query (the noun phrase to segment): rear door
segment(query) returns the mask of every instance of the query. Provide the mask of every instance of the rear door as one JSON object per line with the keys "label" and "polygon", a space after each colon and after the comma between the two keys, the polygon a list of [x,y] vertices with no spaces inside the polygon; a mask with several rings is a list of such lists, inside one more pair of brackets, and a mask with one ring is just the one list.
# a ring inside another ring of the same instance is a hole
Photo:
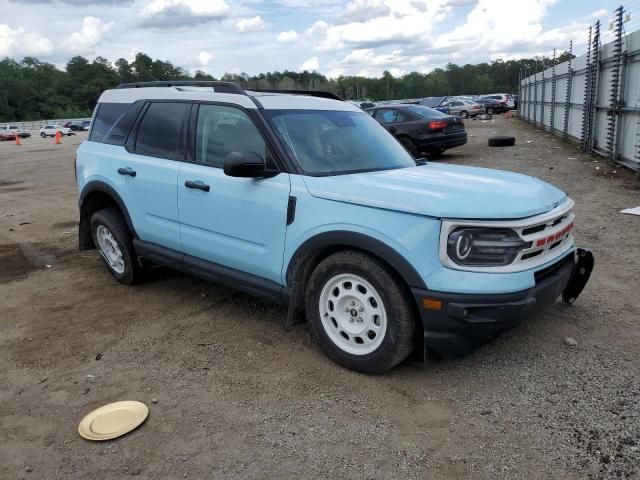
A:
{"label": "rear door", "polygon": [[225,175],[223,167],[225,157],[232,152],[253,152],[259,154],[273,168],[277,168],[273,160],[271,151],[261,131],[247,111],[233,106],[213,104],[202,104],[196,107],[190,129],[194,131],[189,140],[193,153],[191,161],[182,165],[178,181],[178,201],[180,216],[180,233],[184,252],[193,257],[282,284],[282,266],[290,186],[289,173],[282,173],[270,178],[238,178]]}
{"label": "rear door", "polygon": [[112,164],[112,173],[116,187],[129,211],[135,229],[140,239],[175,250],[181,250],[177,198],[177,180],[181,161],[185,159],[186,126],[191,104],[179,102],[161,102],[149,102],[142,110],[124,149],[118,149]]}

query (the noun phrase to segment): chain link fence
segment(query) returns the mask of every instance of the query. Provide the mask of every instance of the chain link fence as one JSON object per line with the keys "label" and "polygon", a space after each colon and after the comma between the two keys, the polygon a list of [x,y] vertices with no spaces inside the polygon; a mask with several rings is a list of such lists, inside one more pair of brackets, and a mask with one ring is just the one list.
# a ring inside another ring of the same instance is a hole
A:
{"label": "chain link fence", "polygon": [[[600,21],[589,29],[587,53],[557,65],[555,59],[549,67],[538,72],[520,71],[518,114],[521,118],[536,126],[579,144],[583,151],[598,154],[640,172],[640,30],[623,35],[625,20],[629,18],[622,6],[616,9],[610,28],[612,41],[603,45]],[[574,47],[570,43],[569,52]]]}

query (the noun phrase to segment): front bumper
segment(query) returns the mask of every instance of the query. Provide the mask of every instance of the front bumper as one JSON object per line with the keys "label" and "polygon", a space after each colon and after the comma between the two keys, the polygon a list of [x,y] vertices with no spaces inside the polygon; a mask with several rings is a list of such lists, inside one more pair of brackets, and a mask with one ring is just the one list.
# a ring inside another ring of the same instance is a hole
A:
{"label": "front bumper", "polygon": [[532,288],[514,293],[500,294],[453,294],[412,288],[420,313],[423,326],[425,351],[432,350],[445,354],[464,355],[469,353],[490,340],[553,303],[561,296],[566,303],[573,303],[586,284],[592,271],[594,262],[592,252],[578,248],[575,253],[571,253],[552,265],[535,273],[536,283]]}

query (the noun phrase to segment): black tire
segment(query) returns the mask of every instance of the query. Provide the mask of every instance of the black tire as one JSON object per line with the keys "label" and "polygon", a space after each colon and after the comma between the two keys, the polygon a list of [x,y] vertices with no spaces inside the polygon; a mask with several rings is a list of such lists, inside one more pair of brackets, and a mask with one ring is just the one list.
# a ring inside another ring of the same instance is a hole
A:
{"label": "black tire", "polygon": [[417,149],[413,141],[408,138],[403,138],[399,139],[400,143],[415,157],[417,156]]}
{"label": "black tire", "polygon": [[[140,283],[144,278],[144,270],[139,263],[132,242],[132,235],[128,228],[120,211],[116,207],[111,207],[95,212],[91,218],[91,232],[94,243],[103,260],[104,264],[118,282],[129,285]],[[99,226],[105,227],[111,234],[115,240],[122,254],[122,258],[124,265],[124,272],[119,272],[115,270],[106,258],[105,254],[102,253],[97,236],[97,231]]]}
{"label": "black tire", "polygon": [[464,110],[460,112],[460,116],[463,118],[468,118],[469,116],[468,112],[465,110]]}
{"label": "black tire", "polygon": [[45,138],[48,136],[43,132],[40,134],[41,138]]}
{"label": "black tire", "polygon": [[488,145],[492,147],[500,147],[515,146],[515,137],[511,136],[495,136],[488,139]]}
{"label": "black tire", "polygon": [[492,107],[488,107],[490,108],[487,108],[486,113],[490,115],[493,115],[494,113],[494,109]]}
{"label": "black tire", "polygon": [[[305,311],[313,333],[320,346],[327,356],[340,365],[359,372],[371,374],[380,373],[388,370],[404,360],[409,356],[414,346],[414,340],[416,320],[411,297],[403,286],[402,281],[386,264],[362,252],[346,250],[331,255],[320,262],[313,271],[307,285],[305,300]],[[320,308],[320,299],[324,285],[339,274],[350,274],[359,276],[368,282],[378,293],[387,316],[387,327],[382,341],[373,352],[362,354],[355,354],[345,351],[331,339],[322,323]]]}

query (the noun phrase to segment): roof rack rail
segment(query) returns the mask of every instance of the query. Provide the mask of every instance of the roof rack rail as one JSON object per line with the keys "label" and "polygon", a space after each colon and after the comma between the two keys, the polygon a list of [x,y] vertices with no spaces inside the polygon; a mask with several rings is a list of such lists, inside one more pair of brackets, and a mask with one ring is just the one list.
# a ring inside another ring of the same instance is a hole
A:
{"label": "roof rack rail", "polygon": [[180,80],[172,81],[153,81],[139,82],[123,83],[117,86],[118,89],[129,88],[165,87],[183,86],[200,87],[213,87],[217,93],[228,93],[246,95],[245,91],[241,86],[234,82],[216,81],[196,81]]}
{"label": "roof rack rail", "polygon": [[276,93],[298,95],[303,95],[331,99],[335,100],[344,101],[340,96],[331,92],[325,91],[302,90],[288,89],[246,89],[253,92],[262,93]]}

